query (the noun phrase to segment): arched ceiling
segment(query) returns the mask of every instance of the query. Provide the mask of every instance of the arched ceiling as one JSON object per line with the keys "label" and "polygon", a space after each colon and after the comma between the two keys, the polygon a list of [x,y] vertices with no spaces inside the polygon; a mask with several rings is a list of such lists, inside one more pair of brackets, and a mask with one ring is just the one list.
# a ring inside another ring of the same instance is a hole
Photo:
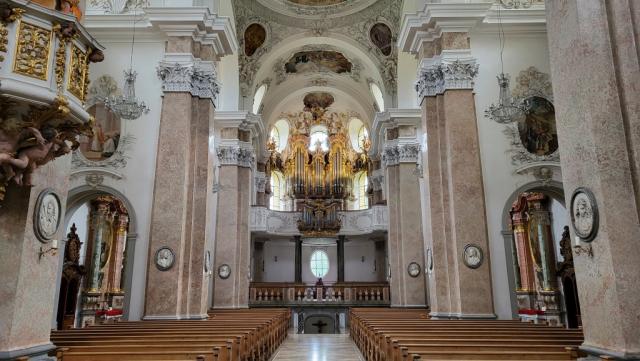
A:
{"label": "arched ceiling", "polygon": [[[359,114],[364,122],[370,124],[375,114],[374,100],[370,90],[370,82],[375,83],[383,90],[387,107],[395,105],[397,56],[396,41],[399,25],[402,0],[234,0],[233,5],[241,52],[239,56],[241,96],[250,101],[243,102],[244,109],[251,109],[254,91],[262,84],[269,85],[260,111],[266,127],[279,119],[282,113],[302,111],[304,96],[312,91],[324,91],[332,94],[336,100],[331,108],[335,111]],[[381,38],[388,41],[390,48],[380,47],[380,34],[372,32],[373,25],[383,23],[390,31]],[[258,23],[265,31],[244,31],[250,27],[255,30]]]}

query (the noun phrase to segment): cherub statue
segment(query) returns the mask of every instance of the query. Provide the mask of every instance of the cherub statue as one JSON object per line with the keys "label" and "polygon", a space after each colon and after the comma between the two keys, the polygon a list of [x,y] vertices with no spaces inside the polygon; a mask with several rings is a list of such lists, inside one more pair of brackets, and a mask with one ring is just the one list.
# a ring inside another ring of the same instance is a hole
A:
{"label": "cherub statue", "polygon": [[6,182],[10,180],[16,175],[12,165],[16,161],[15,157],[20,146],[26,141],[33,138],[37,144],[42,145],[46,142],[39,130],[27,123],[21,120],[17,114],[13,112],[7,112],[4,117],[0,115],[0,166],[4,173]]}
{"label": "cherub statue", "polygon": [[17,159],[13,159],[11,163],[16,169],[16,174],[13,180],[19,185],[32,186],[32,175],[37,167],[45,164],[59,156],[69,153],[71,149],[64,140],[59,137],[59,133],[52,127],[45,127],[41,132],[45,142],[23,148],[18,152]]}

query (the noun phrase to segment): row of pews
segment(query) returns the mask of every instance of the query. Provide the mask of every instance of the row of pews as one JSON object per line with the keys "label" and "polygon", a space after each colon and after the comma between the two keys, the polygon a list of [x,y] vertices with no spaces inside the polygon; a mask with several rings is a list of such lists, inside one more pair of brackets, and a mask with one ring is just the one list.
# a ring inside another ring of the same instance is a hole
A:
{"label": "row of pews", "polygon": [[579,356],[577,348],[583,341],[582,331],[529,323],[523,323],[518,320],[438,320],[430,319],[426,310],[405,309],[353,308],[350,312],[350,330],[351,336],[367,361],[462,360],[574,360]]}
{"label": "row of pews", "polygon": [[67,361],[122,361],[135,360],[146,361],[157,360],[192,361],[196,360],[209,361],[267,361],[277,348],[286,339],[291,315],[289,309],[249,309],[245,310],[211,310],[207,320],[154,321],[121,322],[83,328],[52,332],[51,341],[57,346],[56,355],[58,360]]}

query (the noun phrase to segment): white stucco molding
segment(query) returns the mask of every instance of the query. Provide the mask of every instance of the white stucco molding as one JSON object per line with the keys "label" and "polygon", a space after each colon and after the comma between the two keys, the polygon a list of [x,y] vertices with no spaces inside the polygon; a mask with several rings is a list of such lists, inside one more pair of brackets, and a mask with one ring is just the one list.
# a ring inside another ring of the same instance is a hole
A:
{"label": "white stucco molding", "polygon": [[[381,156],[384,150],[387,145],[395,146],[409,144],[419,144],[418,138],[419,131],[421,127],[421,122],[422,112],[420,108],[410,108],[406,109],[388,109],[384,112],[376,113],[371,130],[372,149],[368,153],[375,158]],[[415,134],[399,134],[397,139],[390,141],[386,141],[386,130],[399,127],[400,126],[412,126],[416,128]]]}
{"label": "white stucco molding", "polygon": [[[297,220],[301,219],[303,213],[299,212],[288,212],[271,210],[266,207],[258,206],[252,206],[250,212],[250,231],[264,233],[271,235],[288,236],[300,235],[297,225]],[[388,206],[376,205],[366,210],[348,211],[339,211],[338,216],[341,221],[342,227],[339,234],[348,236],[370,234],[375,232],[388,230]]]}
{"label": "white stucco molding", "polygon": [[398,40],[398,46],[402,51],[414,54],[420,54],[422,47],[425,43],[440,38],[443,32],[475,32],[494,33],[500,30],[499,22],[505,31],[511,34],[518,33],[533,33],[546,31],[546,20],[544,3],[537,2],[526,8],[516,8],[508,9],[501,6],[498,2],[485,0],[475,1],[452,0],[447,2],[433,3],[426,3],[422,10],[412,14],[405,14],[402,23]]}
{"label": "white stucco molding", "polygon": [[216,60],[224,56],[237,53],[238,47],[238,41],[230,18],[212,13],[208,7],[182,6],[184,7],[149,7],[142,9],[137,9],[134,13],[130,12],[118,14],[109,13],[105,10],[90,9],[87,13],[85,23],[88,30],[96,36],[107,41],[112,39],[120,41],[124,38],[130,38],[132,34],[132,22],[136,22],[136,41],[155,41],[174,36],[189,37],[200,44],[212,46]]}
{"label": "white stucco molding", "polygon": [[214,104],[220,91],[215,63],[211,61],[204,61],[194,58],[191,54],[185,53],[167,53],[164,58],[159,64],[157,68],[157,75],[162,81],[162,90],[164,93],[177,92],[186,92],[190,93],[194,96],[204,99],[211,99]]}
{"label": "white stucco molding", "polygon": [[425,96],[434,96],[439,94],[443,94],[445,90],[454,89],[473,89],[474,85],[474,80],[478,73],[479,67],[475,58],[471,56],[471,49],[462,49],[460,50],[443,50],[441,54],[431,58],[424,58],[419,65],[415,86],[419,99],[419,103]]}

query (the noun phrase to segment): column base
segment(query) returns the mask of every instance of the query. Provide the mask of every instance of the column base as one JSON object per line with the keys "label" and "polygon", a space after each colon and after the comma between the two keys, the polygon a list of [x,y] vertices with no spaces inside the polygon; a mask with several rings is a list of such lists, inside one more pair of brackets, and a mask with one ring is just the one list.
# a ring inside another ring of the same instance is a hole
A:
{"label": "column base", "polygon": [[9,360],[13,360],[19,357],[28,357],[29,360],[55,360],[55,357],[49,357],[48,353],[56,349],[56,346],[51,343],[48,343],[40,345],[34,346],[28,348],[6,351],[0,351],[0,361]]}
{"label": "column base", "polygon": [[145,316],[141,319],[145,321],[150,320],[204,320],[208,318],[208,314],[202,314],[200,315],[155,315]]}
{"label": "column base", "polygon": [[462,313],[455,313],[457,314],[452,314],[453,318],[460,319],[477,319],[482,320],[493,319],[497,319],[497,315],[493,313],[489,314],[482,314]]}
{"label": "column base", "polygon": [[640,353],[632,353],[620,352],[612,350],[609,350],[593,346],[585,345],[584,344],[579,347],[580,350],[589,354],[590,356],[584,358],[580,358],[579,360],[592,361],[596,361],[602,360],[599,356],[610,356],[618,360],[640,360]]}
{"label": "column base", "polygon": [[430,312],[429,316],[433,319],[440,320],[446,319],[450,319],[454,318],[451,313],[441,312]]}

